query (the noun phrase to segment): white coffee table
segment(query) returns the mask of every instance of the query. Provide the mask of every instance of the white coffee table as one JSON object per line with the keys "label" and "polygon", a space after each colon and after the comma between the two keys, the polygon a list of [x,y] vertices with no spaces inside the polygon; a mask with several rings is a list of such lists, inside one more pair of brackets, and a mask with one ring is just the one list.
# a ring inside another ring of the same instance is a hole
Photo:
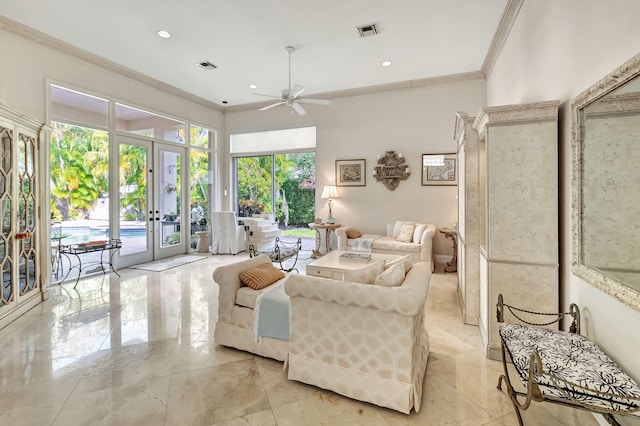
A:
{"label": "white coffee table", "polygon": [[349,260],[342,260],[338,257],[346,251],[332,251],[322,257],[313,261],[306,266],[306,275],[333,279],[338,280],[344,280],[344,271],[355,271],[363,268],[373,263],[382,261],[389,262],[404,257],[401,255],[383,254],[371,253],[371,259],[367,262],[361,262]]}

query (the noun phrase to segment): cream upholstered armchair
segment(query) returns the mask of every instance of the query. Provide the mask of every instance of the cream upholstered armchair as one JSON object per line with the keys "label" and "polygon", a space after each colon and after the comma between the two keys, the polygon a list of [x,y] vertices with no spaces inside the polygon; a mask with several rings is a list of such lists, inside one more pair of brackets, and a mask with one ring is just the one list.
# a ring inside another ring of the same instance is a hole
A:
{"label": "cream upholstered armchair", "polygon": [[418,262],[411,267],[400,286],[389,287],[380,285],[338,281],[330,279],[293,274],[284,279],[285,292],[290,296],[290,330],[288,364],[288,378],[330,390],[348,397],[407,413],[420,410],[423,385],[429,351],[428,335],[425,323],[425,307],[431,275],[430,262]]}
{"label": "cream upholstered armchair", "polygon": [[217,212],[212,212],[212,254],[235,254],[245,250],[244,241],[245,236],[244,227],[239,225],[234,212],[230,211],[219,211]]}

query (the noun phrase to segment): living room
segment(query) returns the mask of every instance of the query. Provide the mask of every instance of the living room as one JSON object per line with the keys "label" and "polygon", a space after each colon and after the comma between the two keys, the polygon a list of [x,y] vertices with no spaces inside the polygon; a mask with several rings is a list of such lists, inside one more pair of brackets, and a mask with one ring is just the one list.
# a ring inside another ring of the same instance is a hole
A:
{"label": "living room", "polygon": [[[366,159],[366,187],[341,188],[341,197],[334,203],[333,214],[342,223],[382,232],[385,224],[401,218],[449,226],[457,222],[456,188],[443,186],[424,187],[420,183],[420,164],[422,153],[455,153],[453,131],[456,111],[464,111],[473,116],[482,107],[560,99],[559,141],[560,197],[560,299],[564,308],[572,301],[588,312],[587,334],[636,380],[640,379],[640,339],[632,338],[635,327],[640,325],[640,313],[571,273],[571,169],[571,99],[638,53],[640,3],[634,0],[567,0],[560,2],[524,0],[507,32],[506,40],[486,71],[445,77],[381,91],[333,98],[331,107],[309,106],[309,116],[301,117],[283,110],[257,111],[198,104],[167,89],[142,84],[121,69],[99,67],[62,50],[55,50],[34,40],[25,39],[13,23],[0,18],[0,98],[14,108],[42,122],[47,118],[47,81],[65,82],[73,87],[107,95],[218,129],[222,148],[217,179],[219,188],[216,204],[220,209],[232,208],[231,194],[222,188],[231,188],[231,164],[224,153],[230,135],[235,132],[296,127],[313,123],[317,128],[316,170],[318,188],[335,180],[335,161],[343,159]],[[413,174],[394,191],[389,191],[370,176],[378,155],[392,149],[403,153]],[[434,244],[435,253],[442,259],[451,255],[451,242],[438,234]],[[316,210],[319,217],[327,217],[326,201],[317,193]]]}

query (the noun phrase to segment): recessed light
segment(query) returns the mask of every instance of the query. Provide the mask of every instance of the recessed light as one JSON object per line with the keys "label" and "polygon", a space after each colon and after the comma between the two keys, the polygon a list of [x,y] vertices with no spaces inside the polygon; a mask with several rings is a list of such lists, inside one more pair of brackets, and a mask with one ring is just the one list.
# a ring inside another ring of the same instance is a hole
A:
{"label": "recessed light", "polygon": [[251,89],[256,89],[257,87],[257,85],[253,84],[249,84],[248,88],[249,87]]}
{"label": "recessed light", "polygon": [[228,101],[224,100],[221,102],[224,104],[228,104]]}
{"label": "recessed light", "polygon": [[157,33],[158,36],[166,39],[171,37],[171,35],[168,31],[164,30],[158,30]]}
{"label": "recessed light", "polygon": [[387,67],[391,65],[392,63],[393,62],[386,60],[388,61],[384,61],[380,64],[384,67]]}

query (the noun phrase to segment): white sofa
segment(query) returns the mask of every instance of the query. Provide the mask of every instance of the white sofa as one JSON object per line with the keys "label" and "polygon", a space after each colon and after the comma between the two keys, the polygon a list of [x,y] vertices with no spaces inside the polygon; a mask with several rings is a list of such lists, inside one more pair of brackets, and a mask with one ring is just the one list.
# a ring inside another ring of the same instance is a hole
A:
{"label": "white sofa", "polygon": [[[254,258],[216,268],[212,277],[218,285],[218,316],[214,336],[216,343],[282,361],[288,360],[288,378],[337,392],[348,397],[407,413],[413,408],[419,412],[429,350],[427,331],[425,325],[425,306],[431,275],[430,262],[419,262],[412,266],[409,258],[398,260],[408,272],[399,276],[400,285],[392,287],[291,274],[262,290],[254,290],[241,286],[240,273],[271,261],[265,254]],[[265,337],[256,340],[254,332],[254,309],[257,297],[265,291],[276,290],[273,286],[283,286],[289,298],[289,341]],[[370,282],[368,271],[361,271],[360,275],[355,274],[351,278]],[[383,266],[372,264],[371,268],[383,270]]]}
{"label": "white sofa", "polygon": [[[259,290],[254,290],[241,284],[239,274],[243,271],[271,261],[267,255],[262,254],[254,258],[218,267],[213,271],[213,280],[219,286],[218,293],[218,317],[214,337],[217,344],[251,352],[262,356],[284,361],[288,352],[289,342],[267,337],[262,337],[258,342],[254,333],[254,309],[257,297],[272,286]],[[271,286],[283,285],[284,278]]]}
{"label": "white sofa", "polygon": [[[410,255],[414,263],[420,261],[431,262],[432,266],[432,271],[435,264],[433,249],[433,239],[436,234],[436,226],[433,224],[425,224],[426,228],[420,237],[418,241],[403,242],[397,240],[394,230],[398,230],[397,223],[387,225],[387,234],[384,236],[377,234],[363,234],[362,237],[354,239],[348,238],[347,233],[350,227],[341,227],[336,230],[337,244],[337,249],[345,251],[361,251],[366,245],[358,244],[368,239],[372,240],[370,250],[373,253],[393,254],[404,255]],[[414,222],[402,222],[405,223],[416,223]]]}
{"label": "white sofa", "polygon": [[419,412],[422,395],[422,387],[429,352],[428,337],[425,325],[425,306],[431,274],[429,262],[419,262],[411,267],[400,286],[392,287],[341,281],[291,274],[284,280],[285,290],[290,298],[290,343],[288,361],[288,378],[330,390],[349,397],[407,413],[413,408]]}

